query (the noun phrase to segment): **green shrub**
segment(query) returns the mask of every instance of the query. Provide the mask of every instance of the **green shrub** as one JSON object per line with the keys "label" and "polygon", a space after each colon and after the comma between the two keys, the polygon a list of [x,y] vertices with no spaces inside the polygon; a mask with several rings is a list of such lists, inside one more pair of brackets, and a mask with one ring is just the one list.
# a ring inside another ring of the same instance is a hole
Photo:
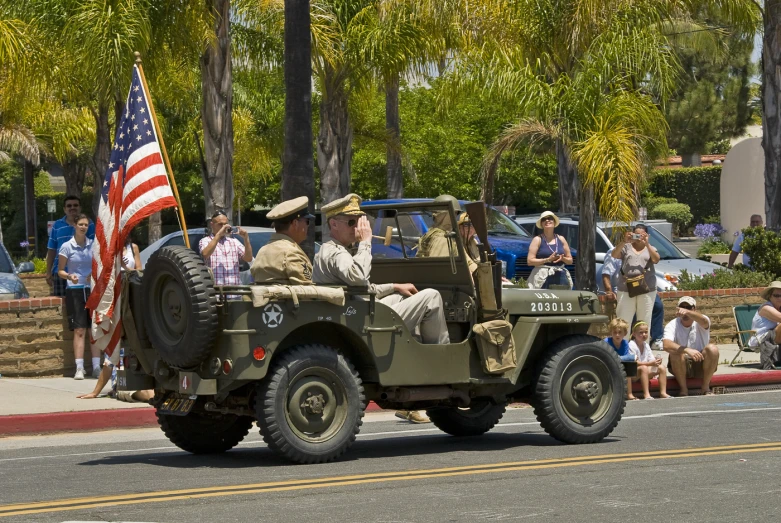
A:
{"label": "green shrub", "polygon": [[731,250],[731,246],[720,239],[715,238],[711,238],[702,243],[697,252],[697,258],[710,254],[728,254]]}
{"label": "green shrub", "polygon": [[35,258],[32,260],[35,266],[35,273],[38,274],[46,274],[46,260],[41,258]]}
{"label": "green shrub", "polygon": [[[696,223],[709,223],[705,217],[712,217],[720,213],[720,188],[721,166],[713,166],[709,167],[700,167],[673,169],[658,169],[654,171],[648,185],[647,191],[661,197],[674,198],[679,202],[689,205]],[[650,211],[652,207],[646,206]]]}
{"label": "green shrub", "polygon": [[679,290],[701,290],[735,288],[743,288],[766,287],[770,282],[774,280],[774,276],[769,273],[745,270],[716,269],[713,273],[700,275],[690,275],[687,270],[682,270],[677,286]]}
{"label": "green shrub", "polygon": [[674,198],[665,197],[656,195],[651,193],[645,193],[641,199],[641,207],[645,207],[649,212],[660,205],[674,203],[678,203],[678,201]]}
{"label": "green shrub", "polygon": [[749,228],[743,229],[744,236],[744,240],[741,245],[743,252],[751,258],[751,264],[754,270],[770,273],[776,277],[781,277],[781,236],[774,232],[760,227]]}
{"label": "green shrub", "polygon": [[680,203],[666,203],[653,208],[649,213],[649,218],[654,219],[664,219],[672,223],[676,233],[680,235],[692,221],[693,216],[688,205]]}

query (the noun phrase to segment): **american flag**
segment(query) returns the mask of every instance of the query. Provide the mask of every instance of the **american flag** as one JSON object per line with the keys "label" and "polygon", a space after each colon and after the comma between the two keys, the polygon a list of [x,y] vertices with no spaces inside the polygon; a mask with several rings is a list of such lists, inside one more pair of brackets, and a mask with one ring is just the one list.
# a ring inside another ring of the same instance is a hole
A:
{"label": "american flag", "polygon": [[103,182],[93,245],[92,291],[86,306],[91,310],[92,318],[91,336],[92,344],[110,355],[117,346],[121,336],[120,299],[121,283],[120,272],[123,249],[126,239],[132,228],[142,220],[161,209],[177,205],[170,186],[162,159],[160,147],[150,111],[149,95],[145,91],[138,66],[134,66],[131,85],[123,116],[117,130],[108,168]]}

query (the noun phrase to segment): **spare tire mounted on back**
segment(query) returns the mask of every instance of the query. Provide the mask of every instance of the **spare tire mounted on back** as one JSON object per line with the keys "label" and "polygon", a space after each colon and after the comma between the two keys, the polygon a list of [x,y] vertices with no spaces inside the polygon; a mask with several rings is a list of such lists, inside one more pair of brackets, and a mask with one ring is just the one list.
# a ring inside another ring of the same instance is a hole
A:
{"label": "spare tire mounted on back", "polygon": [[151,256],[145,268],[142,285],[142,293],[144,300],[144,320],[149,338],[163,361],[174,367],[185,368],[197,366],[208,356],[215,343],[218,327],[216,296],[213,280],[205,264],[198,254],[184,246],[164,247]]}

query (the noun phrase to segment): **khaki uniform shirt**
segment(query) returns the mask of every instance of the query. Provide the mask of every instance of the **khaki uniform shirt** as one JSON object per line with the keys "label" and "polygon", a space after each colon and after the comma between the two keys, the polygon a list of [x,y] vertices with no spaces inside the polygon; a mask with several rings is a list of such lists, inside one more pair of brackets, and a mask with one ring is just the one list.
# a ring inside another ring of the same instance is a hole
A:
{"label": "khaki uniform shirt", "polygon": [[259,250],[251,266],[251,273],[256,283],[275,283],[289,285],[307,285],[312,284],[312,266],[308,257],[298,244],[285,234],[274,233],[267,244]]}
{"label": "khaki uniform shirt", "polygon": [[[449,252],[448,243],[452,241],[446,237],[446,233],[443,229],[437,228],[433,228],[426,233],[419,241],[418,246],[418,253],[416,257],[449,257]],[[472,236],[465,246],[467,254],[467,262],[470,273],[476,270],[479,259],[479,250],[474,236]],[[458,255],[457,248],[454,242],[452,245],[454,255]]]}
{"label": "khaki uniform shirt", "polygon": [[320,251],[315,255],[313,270],[313,279],[315,283],[329,285],[341,285],[361,287],[368,287],[377,293],[377,298],[380,299],[393,293],[394,287],[393,283],[377,285],[371,284],[369,280],[371,269],[371,241],[360,242],[353,252],[334,240],[322,244]]}

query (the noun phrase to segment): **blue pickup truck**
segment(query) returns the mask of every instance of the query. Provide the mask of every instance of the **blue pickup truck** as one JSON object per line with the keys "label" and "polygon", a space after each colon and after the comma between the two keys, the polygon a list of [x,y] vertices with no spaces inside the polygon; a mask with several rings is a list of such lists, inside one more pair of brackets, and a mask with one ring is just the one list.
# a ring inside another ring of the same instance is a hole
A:
{"label": "blue pickup truck", "polygon": [[[497,253],[497,257],[503,264],[505,275],[509,280],[520,277],[527,279],[531,272],[532,267],[527,265],[527,260],[531,236],[508,216],[492,207],[487,206],[487,215],[489,242]],[[400,223],[402,236],[414,239],[426,233],[433,223],[432,216],[425,214],[409,218],[405,223]],[[368,201],[364,201],[361,207],[368,211],[373,206],[381,206],[386,207],[390,204],[404,204],[420,202],[430,202],[434,200],[422,199],[391,199]],[[374,244],[373,249],[373,255],[383,257],[399,257],[403,256],[400,245],[386,247]],[[385,224],[380,220],[375,220],[373,226],[375,235],[383,236]],[[459,200],[462,206],[470,202]],[[567,267],[574,275],[574,267]],[[572,256],[577,255],[573,249]]]}

